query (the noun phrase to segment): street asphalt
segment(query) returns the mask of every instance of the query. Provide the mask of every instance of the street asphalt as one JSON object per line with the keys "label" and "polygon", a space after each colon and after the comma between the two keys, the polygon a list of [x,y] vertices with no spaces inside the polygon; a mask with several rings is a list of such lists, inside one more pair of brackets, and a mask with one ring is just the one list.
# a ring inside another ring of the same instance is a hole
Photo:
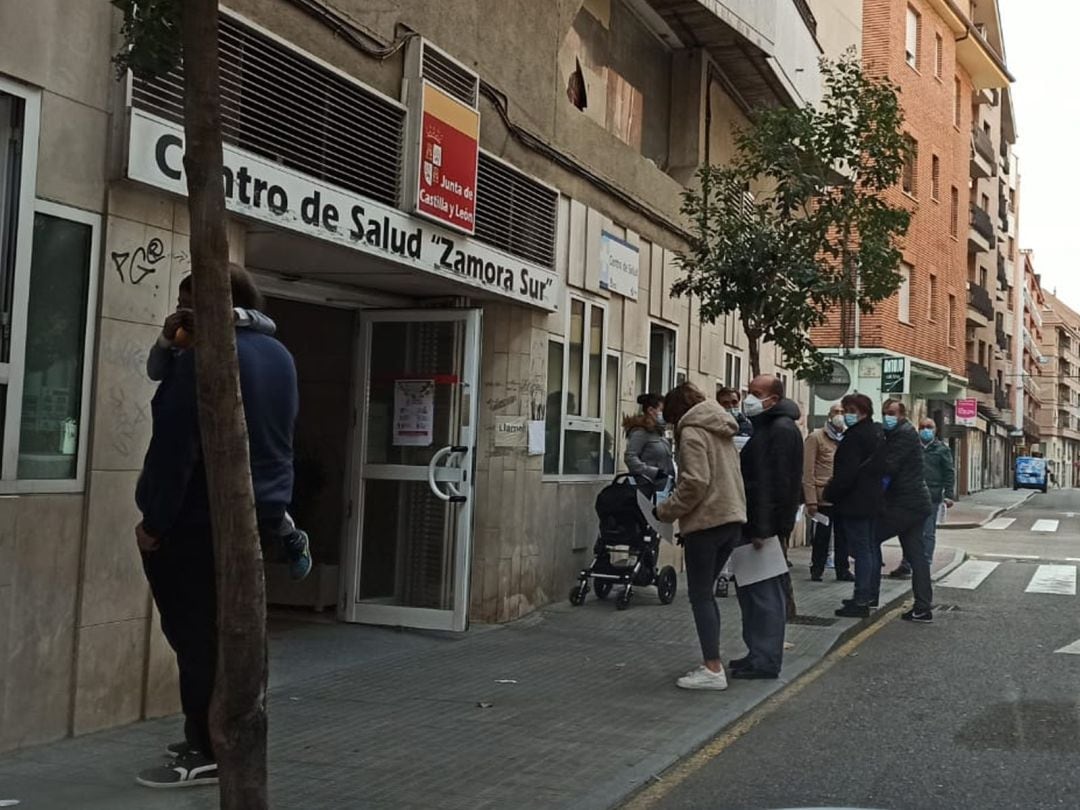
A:
{"label": "street asphalt", "polygon": [[1055,652],[1080,640],[1080,612],[1076,594],[1076,568],[1080,560],[1080,491],[1060,491],[1038,496],[1001,517],[1001,526],[950,533],[949,541],[975,556],[935,587],[936,617],[933,625],[910,625],[893,616],[861,643],[842,648],[823,665],[827,670],[771,709],[767,705],[742,733],[722,735],[679,771],[665,773],[649,795],[639,796],[633,807],[762,809],[789,808],[877,808],[884,810],[1019,808],[1080,808],[1080,655]]}

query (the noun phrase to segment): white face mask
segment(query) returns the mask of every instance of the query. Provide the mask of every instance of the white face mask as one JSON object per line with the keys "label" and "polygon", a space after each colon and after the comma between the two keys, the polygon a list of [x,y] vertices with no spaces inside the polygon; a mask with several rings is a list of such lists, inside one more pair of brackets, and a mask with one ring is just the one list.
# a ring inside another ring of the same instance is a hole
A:
{"label": "white face mask", "polygon": [[833,428],[838,431],[843,431],[846,427],[845,418],[843,414],[838,414],[831,417],[830,421]]}
{"label": "white face mask", "polygon": [[752,394],[748,394],[743,401],[743,410],[746,415],[751,418],[758,416],[765,411],[764,402],[759,398]]}

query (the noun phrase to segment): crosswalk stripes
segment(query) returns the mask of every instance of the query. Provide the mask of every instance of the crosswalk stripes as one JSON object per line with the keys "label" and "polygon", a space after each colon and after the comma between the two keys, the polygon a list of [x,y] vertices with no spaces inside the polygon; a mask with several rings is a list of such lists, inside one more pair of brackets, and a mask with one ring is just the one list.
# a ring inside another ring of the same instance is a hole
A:
{"label": "crosswalk stripes", "polygon": [[[1076,565],[1046,563],[1038,565],[1031,577],[1024,592],[1028,594],[1039,594],[1077,596],[1078,569]],[[1001,563],[996,561],[980,559],[972,559],[965,562],[937,584],[937,587],[965,590],[976,590],[991,576]]]}
{"label": "crosswalk stripes", "polygon": [[981,560],[967,560],[938,584],[940,587],[973,590],[979,587],[986,578],[990,576],[1001,563]]}
{"label": "crosswalk stripes", "polygon": [[1060,524],[1059,520],[1039,519],[1033,525],[1030,531],[1037,532],[1041,532],[1052,533],[1057,532]]}
{"label": "crosswalk stripes", "polygon": [[998,518],[987,524],[984,528],[988,530],[999,531],[1007,530],[1015,522],[1015,518]]}
{"label": "crosswalk stripes", "polygon": [[1025,590],[1026,593],[1052,594],[1059,595],[1076,595],[1077,589],[1077,568],[1073,565],[1044,564],[1039,566]]}

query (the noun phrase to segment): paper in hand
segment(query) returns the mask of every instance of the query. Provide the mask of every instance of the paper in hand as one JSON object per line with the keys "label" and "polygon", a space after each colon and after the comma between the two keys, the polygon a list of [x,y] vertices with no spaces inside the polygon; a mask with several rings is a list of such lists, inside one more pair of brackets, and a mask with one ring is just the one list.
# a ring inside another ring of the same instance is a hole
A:
{"label": "paper in hand", "polygon": [[733,551],[730,558],[732,571],[738,587],[749,585],[788,573],[788,566],[779,538],[774,536],[765,540],[761,549],[757,549],[751,544],[740,546]]}

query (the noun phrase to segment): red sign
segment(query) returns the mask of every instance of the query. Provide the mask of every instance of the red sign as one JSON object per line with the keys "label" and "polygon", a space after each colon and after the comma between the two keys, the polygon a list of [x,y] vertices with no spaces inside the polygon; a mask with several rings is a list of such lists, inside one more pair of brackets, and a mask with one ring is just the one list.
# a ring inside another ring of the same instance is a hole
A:
{"label": "red sign", "polygon": [[432,85],[424,82],[422,101],[419,182],[416,212],[470,234],[475,232],[476,190],[479,148],[479,112]]}
{"label": "red sign", "polygon": [[978,413],[978,400],[974,399],[962,399],[955,402],[955,410],[956,424],[959,426],[974,427],[977,425]]}

